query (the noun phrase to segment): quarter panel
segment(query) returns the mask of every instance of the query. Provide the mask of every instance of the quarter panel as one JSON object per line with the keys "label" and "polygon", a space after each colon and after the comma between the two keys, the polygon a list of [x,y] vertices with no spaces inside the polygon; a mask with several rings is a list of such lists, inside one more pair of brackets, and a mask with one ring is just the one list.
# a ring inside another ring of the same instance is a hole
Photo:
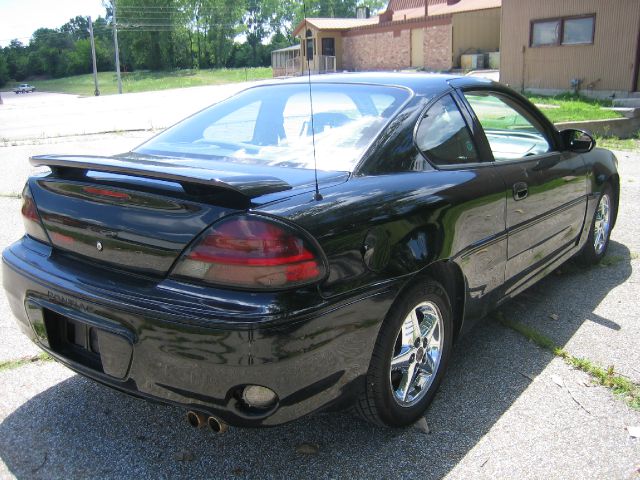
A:
{"label": "quarter panel", "polygon": [[[264,209],[267,213],[287,218],[309,231],[318,241],[329,259],[329,276],[319,289],[326,298],[402,277],[410,277],[435,261],[453,259],[461,266],[474,300],[478,301],[503,283],[506,255],[504,184],[490,165],[470,169],[443,171],[414,172],[389,175],[354,177],[344,184],[322,191],[323,199],[317,202],[312,198],[293,198]],[[483,308],[477,305],[471,311]]]}

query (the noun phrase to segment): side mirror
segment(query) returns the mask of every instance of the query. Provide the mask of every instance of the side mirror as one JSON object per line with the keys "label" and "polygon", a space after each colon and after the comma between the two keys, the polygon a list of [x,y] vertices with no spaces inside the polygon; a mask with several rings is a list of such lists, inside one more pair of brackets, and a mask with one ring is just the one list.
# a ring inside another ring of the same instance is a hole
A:
{"label": "side mirror", "polygon": [[596,145],[596,141],[591,134],[585,131],[576,129],[566,129],[559,132],[562,139],[565,149],[577,153],[587,153],[594,149]]}

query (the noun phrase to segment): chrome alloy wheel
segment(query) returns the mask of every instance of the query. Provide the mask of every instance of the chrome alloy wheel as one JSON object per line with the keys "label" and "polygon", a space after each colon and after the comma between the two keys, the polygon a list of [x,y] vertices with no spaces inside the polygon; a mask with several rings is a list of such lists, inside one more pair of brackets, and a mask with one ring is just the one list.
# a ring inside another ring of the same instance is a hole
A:
{"label": "chrome alloy wheel", "polygon": [[610,231],[611,210],[610,207],[610,199],[609,195],[605,193],[601,198],[598,205],[593,227],[594,229],[594,247],[596,255],[600,255],[605,249]]}
{"label": "chrome alloy wheel", "polygon": [[417,403],[424,397],[436,376],[442,355],[442,347],[444,336],[442,315],[437,305],[428,301],[416,305],[406,317],[397,336],[390,368],[390,381],[395,400],[401,407],[409,407]]}

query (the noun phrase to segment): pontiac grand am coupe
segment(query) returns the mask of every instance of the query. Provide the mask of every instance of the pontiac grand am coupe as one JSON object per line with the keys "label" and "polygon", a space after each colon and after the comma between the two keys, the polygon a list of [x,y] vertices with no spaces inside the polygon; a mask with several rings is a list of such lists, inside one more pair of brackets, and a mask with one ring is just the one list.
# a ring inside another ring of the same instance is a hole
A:
{"label": "pontiac grand am coupe", "polygon": [[11,307],[24,333],[56,359],[77,372],[123,392],[184,407],[191,424],[223,431],[227,425],[266,426],[280,424],[323,409],[353,406],[366,418],[383,426],[407,426],[420,418],[433,398],[447,366],[455,341],[487,312],[521,292],[573,256],[590,265],[604,257],[616,216],[620,186],[616,158],[582,131],[559,131],[526,99],[498,83],[463,77],[417,74],[339,74],[277,82],[250,88],[175,125],[132,151],[111,157],[33,156],[32,165],[49,167],[50,172],[30,177],[24,190],[22,212],[27,234],[3,252],[3,281]]}

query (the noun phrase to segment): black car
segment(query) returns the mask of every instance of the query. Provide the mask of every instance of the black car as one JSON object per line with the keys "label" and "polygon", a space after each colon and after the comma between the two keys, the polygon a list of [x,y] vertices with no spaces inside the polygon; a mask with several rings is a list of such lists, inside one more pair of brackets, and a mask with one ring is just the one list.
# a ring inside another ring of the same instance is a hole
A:
{"label": "black car", "polygon": [[525,98],[498,83],[466,77],[418,74],[336,74],[252,87],[177,124],[129,153],[112,157],[42,156],[31,158],[31,164],[50,167],[50,173],[30,177],[24,190],[22,211],[27,234],[3,252],[4,285],[10,305],[24,333],[51,355],[78,373],[126,393],[185,407],[192,425],[207,423],[213,428],[277,425],[323,409],[352,405],[369,420],[385,426],[404,426],[416,421],[432,400],[450,359],[453,343],[479,319],[574,256],[591,265],[603,258],[616,217],[619,193],[617,162],[612,152],[596,148],[590,135],[575,130],[559,131]]}

